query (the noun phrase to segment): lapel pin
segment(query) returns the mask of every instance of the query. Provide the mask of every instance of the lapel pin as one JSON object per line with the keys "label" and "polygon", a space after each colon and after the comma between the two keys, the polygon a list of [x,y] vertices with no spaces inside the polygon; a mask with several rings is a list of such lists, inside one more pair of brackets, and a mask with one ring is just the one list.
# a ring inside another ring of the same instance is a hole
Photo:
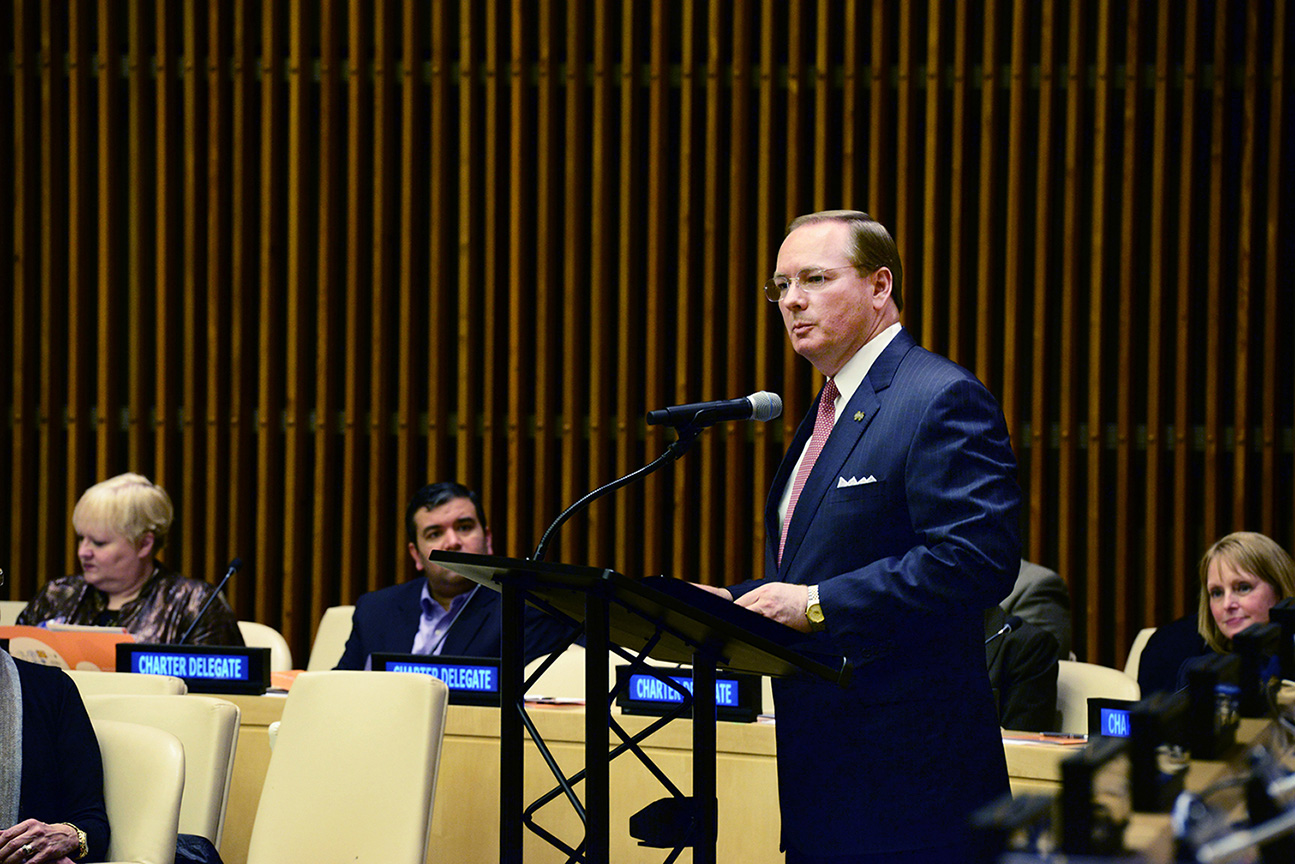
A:
{"label": "lapel pin", "polygon": [[866,414],[862,411],[859,411],[854,414],[854,421],[859,422],[863,420]]}

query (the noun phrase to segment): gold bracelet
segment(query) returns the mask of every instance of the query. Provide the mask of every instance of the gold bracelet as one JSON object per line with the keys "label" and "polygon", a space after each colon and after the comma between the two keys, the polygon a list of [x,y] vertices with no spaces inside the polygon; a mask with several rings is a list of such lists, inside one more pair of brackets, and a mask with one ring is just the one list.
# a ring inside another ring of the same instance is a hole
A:
{"label": "gold bracelet", "polygon": [[77,852],[73,858],[75,860],[82,860],[88,856],[88,839],[85,831],[84,831],[74,824],[69,822],[62,822],[58,824],[65,825],[73,829],[77,836],[79,847]]}

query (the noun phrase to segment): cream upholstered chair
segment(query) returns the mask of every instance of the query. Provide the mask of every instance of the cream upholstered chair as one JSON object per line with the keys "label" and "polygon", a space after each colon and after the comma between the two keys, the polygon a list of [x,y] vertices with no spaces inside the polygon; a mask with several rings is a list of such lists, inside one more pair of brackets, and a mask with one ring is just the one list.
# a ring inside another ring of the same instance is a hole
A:
{"label": "cream upholstered chair", "polygon": [[267,647],[271,649],[270,658],[271,671],[287,671],[293,668],[291,650],[286,640],[280,632],[272,627],[258,622],[239,620],[238,625],[245,644],[249,647]]}
{"label": "cream upholstered chair", "polygon": [[18,616],[27,605],[27,601],[0,600],[0,626],[5,626],[14,625]]}
{"label": "cream upholstered chair", "polygon": [[[584,699],[586,695],[585,682],[585,659],[586,649],[582,646],[573,644],[565,649],[530,689],[532,694],[550,697]],[[609,653],[608,662],[608,689],[614,686],[616,678],[615,668],[619,665],[625,665],[625,661],[614,653]],[[544,656],[533,660],[526,666],[524,674],[528,679],[544,661]]]}
{"label": "cream upholstered chair", "polygon": [[246,864],[280,864],[291,861],[388,864],[422,864],[426,858],[448,695],[444,682],[422,674],[349,671],[306,671],[297,675],[285,703],[250,838]]}
{"label": "cream upholstered chair", "polygon": [[1155,626],[1141,629],[1135,638],[1129,652],[1124,671],[1127,675],[1137,682],[1141,655],[1149,639],[1156,630]]}
{"label": "cream upholstered chair", "polygon": [[107,694],[162,695],[184,695],[187,691],[187,686],[182,678],[170,676],[128,673],[108,672],[93,670],[65,670],[74,682],[83,698],[90,695]]}
{"label": "cream upholstered chair", "polygon": [[134,862],[138,864],[173,864],[176,850],[179,815],[184,782],[185,764],[184,750],[178,738],[163,730],[135,723],[92,719],[103,761],[105,806],[111,830],[107,859],[113,862]]}
{"label": "cream upholstered chair", "polygon": [[1088,734],[1088,698],[1101,697],[1135,701],[1140,699],[1140,689],[1137,683],[1121,670],[1089,663],[1063,660],[1059,661],[1057,687],[1057,707],[1061,715],[1060,732],[1076,734]]}
{"label": "cream upholstered chair", "polygon": [[341,659],[352,629],[353,605],[332,606],[325,610],[314,638],[311,651],[306,668],[307,671],[323,671],[333,669]]}
{"label": "cream upholstered chair", "polygon": [[105,695],[85,696],[84,701],[91,720],[112,720],[136,723],[162,729],[176,736],[183,744],[185,755],[185,780],[179,819],[179,832],[187,834],[201,835],[218,847],[221,841],[239,731],[240,709],[230,701],[216,697],[195,695]]}

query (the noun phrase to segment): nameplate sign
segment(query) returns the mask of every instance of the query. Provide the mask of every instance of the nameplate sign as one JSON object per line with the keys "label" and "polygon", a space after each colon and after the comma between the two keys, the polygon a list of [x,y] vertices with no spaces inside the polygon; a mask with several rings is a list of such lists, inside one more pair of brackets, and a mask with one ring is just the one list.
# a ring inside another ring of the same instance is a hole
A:
{"label": "nameplate sign", "polygon": [[259,695],[264,694],[270,685],[270,649],[265,647],[199,646],[135,643],[122,643],[117,646],[117,672],[174,676],[184,680],[190,692]]}
{"label": "nameplate sign", "polygon": [[500,666],[498,658],[482,658],[376,652],[370,655],[370,668],[375,671],[404,672],[429,675],[445,682],[449,690],[449,703],[454,704],[498,706],[500,701]]}
{"label": "nameplate sign", "polygon": [[1088,700],[1088,727],[1090,736],[1097,736],[1127,738],[1131,736],[1131,710],[1136,701],[1091,696]]}
{"label": "nameplate sign", "polygon": [[[623,713],[662,716],[673,713],[684,700],[683,689],[690,695],[693,691],[692,671],[686,667],[682,669],[654,667],[655,674],[625,666],[616,666],[618,688],[616,702]],[[717,673],[715,699],[717,719],[752,723],[762,711],[761,676],[724,670]]]}

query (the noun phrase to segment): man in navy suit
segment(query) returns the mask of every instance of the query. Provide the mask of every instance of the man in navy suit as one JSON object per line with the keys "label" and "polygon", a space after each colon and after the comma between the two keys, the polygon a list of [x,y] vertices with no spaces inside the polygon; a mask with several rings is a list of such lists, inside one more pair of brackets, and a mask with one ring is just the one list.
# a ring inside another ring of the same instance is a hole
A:
{"label": "man in navy suit", "polygon": [[967,860],[966,816],[1009,790],[1004,754],[985,662],[983,616],[1012,589],[1020,558],[1015,460],[1000,408],[989,391],[966,370],[917,346],[900,324],[902,270],[893,238],[878,222],[857,211],[828,211],[795,219],[779,251],[776,274],[765,287],[767,298],[778,305],[794,349],[829,379],[783,459],[770,491],[765,514],[765,576],[724,589],[741,605],[810,635],[810,647],[847,657],[855,669],[849,687],[793,678],[774,680],[782,841],[789,862],[959,862]]}
{"label": "man in navy suit", "polygon": [[[417,569],[427,577],[384,588],[361,596],[356,603],[351,634],[336,669],[366,669],[369,655],[376,652],[499,658],[501,646],[501,613],[500,594],[428,560],[427,555],[434,550],[482,554],[492,553],[491,533],[477,493],[453,481],[426,485],[414,495],[405,511],[409,553]],[[550,616],[527,606],[526,660],[554,651],[562,643],[566,629]]]}

